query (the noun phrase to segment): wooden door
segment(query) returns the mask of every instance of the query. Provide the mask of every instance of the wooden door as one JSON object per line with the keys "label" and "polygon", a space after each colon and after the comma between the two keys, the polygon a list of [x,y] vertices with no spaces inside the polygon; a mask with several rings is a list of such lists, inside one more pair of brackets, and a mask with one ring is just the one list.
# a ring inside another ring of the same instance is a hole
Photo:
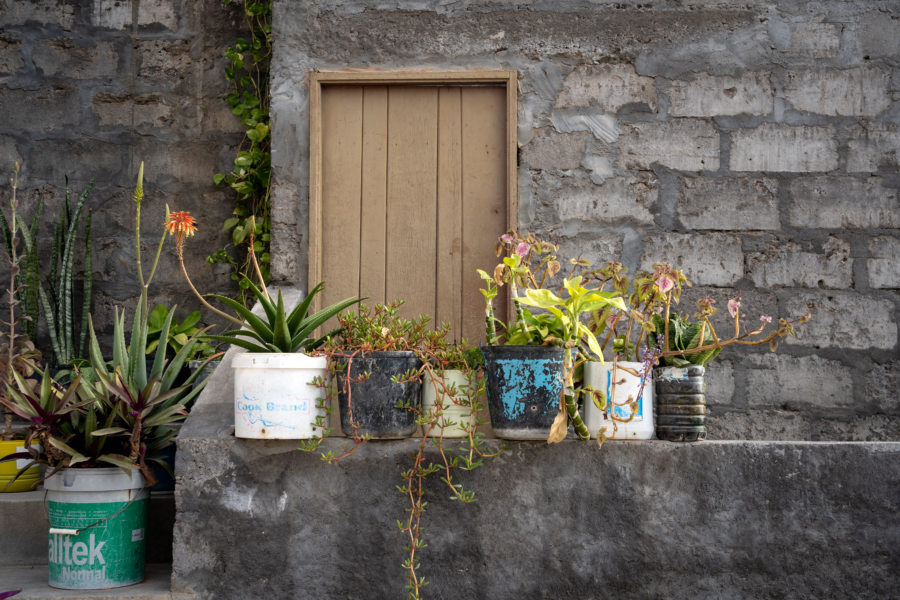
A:
{"label": "wooden door", "polygon": [[[403,315],[410,317],[427,312],[436,323],[450,322],[454,338],[464,337],[474,344],[484,339],[484,306],[476,268],[491,269],[497,260],[493,250],[498,236],[509,228],[511,202],[509,96],[506,85],[340,84],[321,85],[320,125],[312,128],[321,155],[313,158],[320,170],[313,169],[311,212],[317,231],[312,227],[311,285],[325,279],[324,305],[353,295],[368,296],[367,304],[404,299]],[[496,308],[502,317],[507,307],[501,301]]]}

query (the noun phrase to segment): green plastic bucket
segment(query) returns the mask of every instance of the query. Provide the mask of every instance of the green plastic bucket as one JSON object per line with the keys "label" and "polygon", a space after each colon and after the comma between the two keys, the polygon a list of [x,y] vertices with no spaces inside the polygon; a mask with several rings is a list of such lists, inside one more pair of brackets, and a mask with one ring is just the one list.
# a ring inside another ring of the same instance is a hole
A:
{"label": "green plastic bucket", "polygon": [[139,470],[126,471],[118,468],[70,468],[58,472],[44,482],[48,501],[49,529],[48,561],[50,586],[63,589],[100,589],[121,587],[138,583],[144,579],[146,525],[149,493]]}

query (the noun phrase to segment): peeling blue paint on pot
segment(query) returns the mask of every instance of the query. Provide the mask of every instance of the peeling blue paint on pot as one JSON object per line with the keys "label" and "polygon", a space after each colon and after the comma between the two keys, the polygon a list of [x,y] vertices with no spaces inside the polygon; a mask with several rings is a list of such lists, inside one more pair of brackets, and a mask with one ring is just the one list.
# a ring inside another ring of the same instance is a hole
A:
{"label": "peeling blue paint on pot", "polygon": [[563,384],[563,364],[564,350],[556,347],[542,346],[483,346],[482,350],[487,384],[488,405],[494,434],[499,438],[521,440],[543,440],[547,438],[551,426],[559,410]]}

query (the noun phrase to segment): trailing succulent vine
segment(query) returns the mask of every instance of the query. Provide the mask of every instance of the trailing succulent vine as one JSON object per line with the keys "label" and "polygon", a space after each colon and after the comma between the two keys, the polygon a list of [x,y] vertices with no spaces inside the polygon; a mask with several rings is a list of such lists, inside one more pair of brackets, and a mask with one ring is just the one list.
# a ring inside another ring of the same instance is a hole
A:
{"label": "trailing succulent vine", "polygon": [[[481,360],[480,350],[469,348],[465,342],[454,343],[447,340],[450,325],[444,324],[432,330],[428,315],[406,320],[398,312],[402,300],[390,304],[360,305],[358,312],[341,313],[338,317],[339,331],[323,345],[322,350],[329,358],[329,378],[324,381],[319,379],[313,382],[325,391],[320,407],[330,416],[335,398],[340,399],[338,386],[345,386],[346,403],[352,432],[342,452],[329,451],[321,453],[324,460],[335,463],[351,456],[368,438],[353,417],[351,398],[352,384],[364,381],[371,373],[364,373],[357,379],[350,378],[351,364],[356,357],[370,352],[406,350],[415,353],[421,363],[420,367],[392,378],[396,384],[414,383],[434,386],[437,398],[446,398],[429,410],[417,405],[398,405],[398,407],[413,412],[421,434],[410,466],[401,472],[402,484],[395,487],[407,499],[406,518],[397,520],[398,529],[404,537],[404,559],[401,564],[406,576],[407,599],[420,600],[428,582],[420,572],[418,552],[426,547],[423,537],[422,518],[426,510],[426,479],[434,473],[452,499],[465,503],[475,502],[475,494],[454,479],[454,470],[471,471],[502,452],[504,446],[490,446],[478,428],[485,423],[480,416],[484,411],[484,379],[479,367]],[[315,451],[333,430],[327,426],[328,416],[319,416],[315,424],[322,433],[322,437],[302,442],[300,450]],[[469,410],[471,417],[466,426],[452,421],[444,412],[443,402],[451,403]],[[443,377],[445,370],[458,369],[464,373],[467,383],[458,388]],[[444,431],[461,427],[466,431],[464,438],[445,446]]]}
{"label": "trailing succulent vine", "polygon": [[[228,63],[225,69],[225,78],[233,87],[227,98],[228,104],[245,127],[245,136],[239,146],[233,169],[227,173],[214,175],[215,184],[228,186],[235,192],[235,207],[231,217],[224,222],[223,229],[231,233],[231,241],[238,256],[233,256],[224,248],[212,253],[206,260],[212,264],[225,262],[233,268],[232,279],[238,282],[243,293],[247,288],[245,282],[252,278],[254,268],[251,262],[249,250],[252,244],[265,280],[269,279],[271,156],[269,105],[269,66],[272,53],[272,34],[271,27],[272,1],[238,0],[226,0],[225,4],[242,4],[244,16],[250,35],[249,39],[239,38],[224,50]],[[252,302],[253,296],[244,298]]]}

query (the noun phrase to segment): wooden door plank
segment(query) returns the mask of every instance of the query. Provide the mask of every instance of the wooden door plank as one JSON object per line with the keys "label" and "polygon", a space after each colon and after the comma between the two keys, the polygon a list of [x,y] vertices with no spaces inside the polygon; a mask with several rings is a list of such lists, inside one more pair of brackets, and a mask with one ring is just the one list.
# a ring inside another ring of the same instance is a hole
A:
{"label": "wooden door plank", "polygon": [[[490,272],[498,260],[494,252],[496,238],[507,230],[507,182],[503,175],[506,171],[507,157],[506,91],[500,87],[462,87],[462,188],[463,244],[461,294],[463,310],[462,329],[464,335],[472,344],[484,341],[484,300],[479,291],[482,284],[475,270],[481,268]],[[505,298],[497,298],[494,302],[495,316],[505,320],[508,311]]]}
{"label": "wooden door plank", "polygon": [[436,275],[436,306],[434,318],[437,326],[445,322],[450,324],[452,338],[459,339],[462,335],[462,309],[460,296],[462,275],[462,206],[461,87],[441,87],[439,93],[438,118],[438,177],[436,245],[437,256]]}
{"label": "wooden door plank", "polygon": [[421,87],[392,86],[389,91],[388,104],[388,169],[386,279],[385,297],[388,302],[401,298],[407,302],[400,313],[412,318],[421,313],[434,314],[436,253],[434,243],[436,222],[437,160],[437,87]]}
{"label": "wooden door plank", "polygon": [[362,150],[362,86],[332,86],[324,89],[322,96],[322,231],[321,246],[322,277],[327,282],[322,297],[322,305],[326,306],[359,293],[360,217]]}
{"label": "wooden door plank", "polygon": [[385,303],[386,247],[386,213],[388,90],[387,86],[365,86],[363,93],[362,183],[360,225],[361,249],[360,253],[359,290],[360,296],[368,297],[367,304]]}

